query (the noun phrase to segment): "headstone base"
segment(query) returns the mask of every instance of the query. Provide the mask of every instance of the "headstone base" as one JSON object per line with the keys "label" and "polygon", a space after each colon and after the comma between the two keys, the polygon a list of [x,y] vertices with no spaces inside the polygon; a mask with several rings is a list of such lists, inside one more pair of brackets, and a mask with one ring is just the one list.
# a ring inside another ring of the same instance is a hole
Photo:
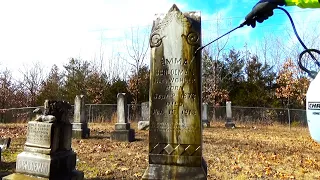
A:
{"label": "headstone base", "polygon": [[231,129],[235,128],[235,123],[231,122],[226,122],[225,127],[228,128],[233,128]]}
{"label": "headstone base", "polygon": [[203,127],[210,127],[210,122],[208,120],[204,120],[202,121]]}
{"label": "headstone base", "polygon": [[66,151],[62,152],[56,153],[53,155],[49,155],[37,153],[25,152],[20,153],[17,157],[16,166],[16,172],[18,173],[27,174],[44,177],[55,177],[55,176],[64,174],[65,175],[69,174],[75,169],[76,163],[76,155],[73,151],[69,151],[65,152]]}
{"label": "headstone base", "polygon": [[2,178],[2,180],[50,180],[83,180],[84,178],[84,173],[80,171],[75,170],[73,171],[72,171],[71,175],[62,177],[50,178],[46,178],[35,176],[27,175],[18,173],[14,173],[9,175]]}
{"label": "headstone base", "polygon": [[116,130],[112,132],[111,133],[111,140],[114,141],[122,141],[131,142],[135,140],[135,133],[134,129],[130,129],[128,130]]}
{"label": "headstone base", "polygon": [[138,124],[138,130],[148,130],[149,128],[150,121],[139,121]]}
{"label": "headstone base", "polygon": [[90,136],[90,130],[87,125],[87,123],[72,123],[72,137],[75,138],[79,139],[84,138],[89,138]]}
{"label": "headstone base", "polygon": [[166,179],[184,180],[188,179],[197,180],[206,180],[207,178],[207,167],[206,163],[203,158],[202,161],[202,166],[200,167],[177,166],[171,165],[151,164],[148,166],[143,176],[142,175],[142,180],[157,180]]}

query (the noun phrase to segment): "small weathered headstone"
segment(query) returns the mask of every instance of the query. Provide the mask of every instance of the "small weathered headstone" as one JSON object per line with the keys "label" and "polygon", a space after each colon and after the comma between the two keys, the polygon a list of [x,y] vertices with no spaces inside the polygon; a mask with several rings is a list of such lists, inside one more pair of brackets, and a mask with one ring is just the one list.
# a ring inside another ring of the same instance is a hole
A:
{"label": "small weathered headstone", "polygon": [[207,103],[203,103],[202,106],[202,122],[204,127],[210,127],[210,123],[208,117],[208,105]]}
{"label": "small weathered headstone", "polygon": [[75,138],[88,138],[90,135],[90,130],[88,127],[87,118],[85,108],[85,99],[84,95],[78,95],[75,97],[74,108],[74,120],[72,124],[72,137]]}
{"label": "small weathered headstone", "polygon": [[226,104],[226,122],[225,127],[228,128],[235,128],[235,123],[232,122],[232,112],[231,105],[231,101],[227,101]]}
{"label": "small weathered headstone", "polygon": [[10,147],[11,139],[12,138],[0,138],[0,154],[2,150],[3,151],[9,148]]}
{"label": "small weathered headstone", "polygon": [[115,125],[115,131],[111,132],[111,140],[120,141],[124,141],[131,142],[135,140],[135,133],[134,129],[130,129],[130,123],[128,123],[127,114],[128,113],[127,108],[127,102],[126,98],[125,93],[119,93],[117,96],[117,118],[118,122]]}
{"label": "small weathered headstone", "polygon": [[149,102],[144,102],[142,103],[141,104],[141,118],[142,120],[138,122],[138,130],[145,130],[149,129],[150,120],[149,109]]}
{"label": "small weathered headstone", "polygon": [[2,152],[9,148],[11,142],[11,138],[0,138],[0,163],[1,161],[1,152]]}
{"label": "small weathered headstone", "polygon": [[63,101],[50,101],[46,100],[44,104],[44,111],[43,115],[38,114],[35,120],[28,122],[26,142],[22,153],[18,154],[16,164],[16,173],[3,177],[3,180],[15,180],[26,179],[30,180],[43,179],[56,179],[54,180],[63,179],[81,180],[85,177],[82,172],[75,170],[76,162],[76,153],[72,151],[71,144],[72,126],[69,120],[69,112],[72,106],[68,103]]}
{"label": "small weathered headstone", "polygon": [[196,179],[207,179],[207,167],[202,155],[201,89],[201,52],[195,53],[197,48],[201,47],[201,20],[199,12],[194,12],[182,13],[174,4],[165,16],[158,16],[153,25],[150,40],[151,53],[150,76],[150,117],[149,140],[149,164],[142,178],[143,179],[175,179],[179,180]]}

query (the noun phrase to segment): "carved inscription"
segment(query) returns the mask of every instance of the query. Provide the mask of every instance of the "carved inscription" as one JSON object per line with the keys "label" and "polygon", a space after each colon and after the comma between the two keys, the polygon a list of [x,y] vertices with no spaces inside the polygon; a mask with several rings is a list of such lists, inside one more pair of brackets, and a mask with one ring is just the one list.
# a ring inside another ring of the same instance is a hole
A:
{"label": "carved inscription", "polygon": [[159,123],[159,121],[156,125],[152,124],[150,127],[150,129],[152,129],[152,131],[168,132],[177,131],[187,131],[191,133],[196,133],[196,131],[197,129],[191,126],[188,126],[184,123],[175,123],[175,124],[167,122],[163,122]]}
{"label": "carved inscription", "polygon": [[34,122],[29,122],[28,125],[27,136],[26,145],[30,146],[34,146],[41,147],[50,148],[51,144],[51,131],[52,123]]}
{"label": "carved inscription", "polygon": [[25,159],[27,160],[21,159],[18,161],[17,162],[17,171],[22,172],[26,172],[35,174],[44,175],[48,176],[50,171],[50,164],[48,163],[43,162],[39,161],[33,161],[30,159]]}

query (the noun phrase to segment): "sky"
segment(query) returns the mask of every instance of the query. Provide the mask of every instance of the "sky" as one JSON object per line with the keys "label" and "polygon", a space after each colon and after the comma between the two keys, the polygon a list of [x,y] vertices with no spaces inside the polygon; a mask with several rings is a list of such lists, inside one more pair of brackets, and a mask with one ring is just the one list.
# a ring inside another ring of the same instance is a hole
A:
{"label": "sky", "polygon": [[[131,61],[128,52],[132,38],[132,33],[139,33],[140,40],[148,37],[155,14],[167,12],[174,3],[182,12],[191,11],[200,11],[202,20],[202,39],[204,44],[237,26],[244,21],[244,17],[248,14],[257,1],[253,0],[204,0],[200,1],[188,0],[157,0],[66,0],[57,0],[53,1],[43,0],[12,0],[8,1],[0,1],[0,70],[9,69],[15,78],[19,78],[20,72],[31,67],[38,61],[47,72],[54,63],[62,69],[63,65],[67,64],[70,58],[78,58],[99,63],[102,58],[103,69],[107,71],[118,67],[122,73],[130,71],[130,65]],[[244,27],[232,33],[220,42],[227,42],[227,49],[235,48],[240,49],[244,48],[256,51],[269,34],[278,35],[292,33],[292,29],[289,28],[289,19],[277,9],[274,15],[262,24],[258,24],[256,28]],[[318,26],[320,22],[319,9],[303,9],[295,7],[285,7],[291,14],[296,24],[299,33],[299,29],[306,35],[314,32],[314,28],[305,28],[311,26]],[[287,37],[279,40],[287,42],[289,48],[296,43],[295,37]],[[149,59],[144,63],[149,64]],[[219,25],[217,30],[217,21]]]}

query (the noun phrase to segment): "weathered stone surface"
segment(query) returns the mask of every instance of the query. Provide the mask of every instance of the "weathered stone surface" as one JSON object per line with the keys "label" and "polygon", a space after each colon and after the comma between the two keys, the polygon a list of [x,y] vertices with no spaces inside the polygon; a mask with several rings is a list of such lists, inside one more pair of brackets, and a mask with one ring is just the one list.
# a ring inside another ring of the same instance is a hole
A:
{"label": "weathered stone surface", "polygon": [[227,101],[226,104],[226,122],[225,127],[228,128],[235,128],[235,123],[232,122],[232,112],[231,105],[231,101]]}
{"label": "weathered stone surface", "polygon": [[131,142],[135,140],[135,131],[132,129],[130,129],[130,123],[128,123],[127,114],[127,102],[126,98],[125,93],[119,93],[117,96],[117,113],[118,121],[115,125],[115,131],[111,132],[111,140],[116,141],[124,141]]}
{"label": "weathered stone surface", "polygon": [[72,175],[59,177],[50,178],[46,178],[35,176],[27,175],[18,173],[14,173],[5,177],[2,178],[2,180],[50,180],[83,180],[84,178],[84,176],[83,172],[75,170],[73,170],[71,174]]}
{"label": "weathered stone surface", "polygon": [[28,123],[27,132],[27,136],[25,145],[30,146],[40,147],[45,148],[51,148],[55,149],[58,147],[52,147],[52,145],[56,145],[55,141],[59,141],[59,137],[55,136],[53,137],[55,138],[51,139],[51,134],[53,126],[53,123],[42,122],[40,123],[35,121],[31,121],[29,122]]}
{"label": "weathered stone surface", "polygon": [[76,163],[76,155],[73,151],[69,151],[64,153],[59,153],[53,156],[38,153],[24,152],[20,153],[17,157],[16,166],[16,172],[19,173],[39,176],[44,177],[53,177],[60,173],[61,174],[67,174],[71,173],[72,170],[74,170]]}
{"label": "weathered stone surface", "polygon": [[72,122],[79,123],[87,123],[85,109],[85,99],[84,95],[76,95],[74,103],[74,121]]}
{"label": "weathered stone surface", "polygon": [[150,118],[149,141],[149,166],[143,175],[143,179],[206,179],[206,168],[202,155],[202,131],[201,108],[201,52],[196,54],[196,49],[201,46],[201,22],[199,13],[195,12],[183,13],[174,5],[163,18],[159,16],[154,22],[150,39],[151,52],[150,77]]}
{"label": "weathered stone surface", "polygon": [[118,141],[133,142],[135,139],[135,133],[134,129],[130,129],[128,130],[116,130],[112,132],[111,133],[111,140],[114,141]]}
{"label": "weathered stone surface", "polygon": [[74,108],[74,119],[72,125],[72,137],[80,139],[81,138],[89,138],[90,134],[90,130],[88,127],[87,118],[85,108],[85,99],[84,95],[78,95],[75,97]]}
{"label": "weathered stone surface", "polygon": [[182,179],[186,180],[193,179],[191,180],[207,179],[207,169],[201,168],[203,167],[207,167],[207,166],[204,160],[202,160],[202,167],[196,167],[168,165],[156,164],[150,164],[146,170],[146,172],[142,178],[143,180],[156,179],[167,179],[165,180]]}
{"label": "weathered stone surface", "polygon": [[138,124],[138,130],[148,130],[149,129],[150,121],[139,121]]}
{"label": "weathered stone surface", "polygon": [[142,121],[149,121],[150,119],[149,106],[149,102],[145,102],[141,103],[141,115]]}
{"label": "weathered stone surface", "polygon": [[117,117],[118,123],[128,123],[128,118],[127,120],[128,112],[127,105],[126,94],[124,93],[118,93],[117,98]]}
{"label": "weathered stone surface", "polygon": [[85,139],[90,137],[90,129],[88,128],[86,129],[73,129],[72,132],[72,137],[78,139]]}
{"label": "weathered stone surface", "polygon": [[[75,171],[76,161],[76,154],[72,151],[71,146],[72,126],[69,120],[69,114],[71,107],[69,103],[62,101],[50,101],[46,100],[44,107],[44,114],[35,119],[38,121],[32,121],[28,122],[27,139],[25,144],[24,151],[17,156],[16,167],[16,173],[10,175],[3,178],[4,179],[33,179],[39,177],[43,177],[47,179],[83,179],[83,173]],[[48,116],[54,116],[54,118],[45,118]],[[47,119],[52,119],[49,121],[45,120]],[[40,113],[38,109],[37,113]]]}
{"label": "weathered stone surface", "polygon": [[130,123],[116,123],[115,126],[115,130],[129,130],[130,128]]}
{"label": "weathered stone surface", "polygon": [[150,124],[149,120],[150,122],[149,102],[145,102],[141,103],[141,121],[138,122],[138,130],[145,130],[149,129],[149,124]]}
{"label": "weathered stone surface", "polygon": [[[3,151],[9,148],[10,147],[11,139],[12,138],[0,138],[0,158],[1,156],[1,151]],[[1,157],[0,160],[1,162]]]}
{"label": "weathered stone surface", "polygon": [[202,106],[202,119],[203,127],[210,127],[210,123],[208,117],[208,105],[207,103],[203,103]]}

